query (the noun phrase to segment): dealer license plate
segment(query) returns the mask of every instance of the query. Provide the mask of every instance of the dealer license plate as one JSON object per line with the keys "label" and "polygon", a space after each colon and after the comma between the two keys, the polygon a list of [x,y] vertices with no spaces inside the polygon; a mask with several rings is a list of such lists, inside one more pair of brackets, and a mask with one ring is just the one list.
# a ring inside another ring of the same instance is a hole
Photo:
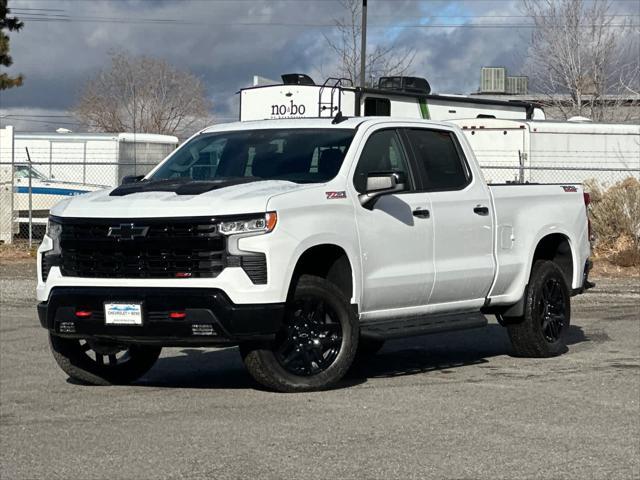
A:
{"label": "dealer license plate", "polygon": [[131,303],[127,302],[104,303],[105,313],[105,323],[115,325],[142,325],[143,321],[142,316],[142,306],[140,302],[135,302]]}

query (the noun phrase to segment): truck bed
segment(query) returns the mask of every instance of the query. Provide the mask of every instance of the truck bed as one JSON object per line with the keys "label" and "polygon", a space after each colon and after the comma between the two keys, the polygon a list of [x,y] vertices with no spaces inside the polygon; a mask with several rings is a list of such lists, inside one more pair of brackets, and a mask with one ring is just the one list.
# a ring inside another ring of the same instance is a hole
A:
{"label": "truck bed", "polygon": [[[530,251],[544,237],[551,234],[560,234],[568,239],[576,235],[571,232],[580,232],[580,236],[575,244],[570,244],[574,267],[584,265],[589,256],[588,225],[583,190],[580,185],[560,184],[489,184],[495,215],[495,224],[494,251],[497,268],[496,276],[489,295],[493,304],[508,303],[517,301],[527,280],[532,265],[522,265],[525,259],[531,258]],[[582,268],[573,268],[571,283],[572,288],[579,288],[582,280]]]}

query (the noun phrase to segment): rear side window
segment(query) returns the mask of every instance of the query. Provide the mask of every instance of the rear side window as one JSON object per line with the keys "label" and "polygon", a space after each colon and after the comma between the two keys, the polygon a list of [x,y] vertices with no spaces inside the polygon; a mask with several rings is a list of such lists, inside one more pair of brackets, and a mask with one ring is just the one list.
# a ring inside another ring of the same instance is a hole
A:
{"label": "rear side window", "polygon": [[408,129],[406,132],[418,162],[423,166],[426,175],[425,182],[425,189],[434,191],[439,190],[456,190],[464,188],[471,181],[471,175],[458,143],[451,132],[425,129]]}

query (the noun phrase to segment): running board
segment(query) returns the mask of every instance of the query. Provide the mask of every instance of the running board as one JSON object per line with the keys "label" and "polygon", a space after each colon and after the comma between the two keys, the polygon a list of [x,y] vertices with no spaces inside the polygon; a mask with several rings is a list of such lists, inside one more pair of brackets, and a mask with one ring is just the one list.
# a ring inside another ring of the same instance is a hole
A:
{"label": "running board", "polygon": [[404,318],[394,318],[381,320],[367,321],[361,323],[361,331],[363,336],[389,339],[415,336],[428,334],[483,327],[488,323],[484,315],[479,312],[458,313],[436,314],[424,316],[415,316]]}

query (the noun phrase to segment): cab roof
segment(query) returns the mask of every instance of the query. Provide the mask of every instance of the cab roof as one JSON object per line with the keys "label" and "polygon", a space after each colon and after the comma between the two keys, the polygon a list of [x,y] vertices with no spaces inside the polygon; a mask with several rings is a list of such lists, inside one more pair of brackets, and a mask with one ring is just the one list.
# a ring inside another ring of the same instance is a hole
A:
{"label": "cab roof", "polygon": [[302,118],[280,119],[261,120],[226,123],[213,125],[202,130],[200,133],[207,133],[223,131],[238,130],[279,129],[312,128],[353,129],[363,126],[370,126],[378,124],[401,123],[409,123],[436,126],[446,126],[451,127],[451,123],[411,118],[383,117],[362,117],[346,117],[340,122],[336,124],[332,123],[333,118]]}

